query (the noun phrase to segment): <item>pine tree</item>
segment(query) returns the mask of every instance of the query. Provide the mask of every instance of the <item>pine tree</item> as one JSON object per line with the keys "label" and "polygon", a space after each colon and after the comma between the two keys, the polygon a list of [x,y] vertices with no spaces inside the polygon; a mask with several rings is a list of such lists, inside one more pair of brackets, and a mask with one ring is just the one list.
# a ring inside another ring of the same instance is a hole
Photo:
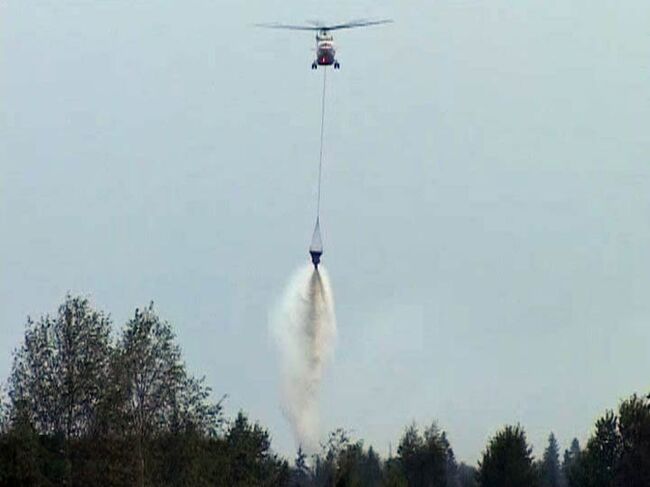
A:
{"label": "pine tree", "polygon": [[294,463],[294,469],[293,467],[291,486],[294,487],[308,487],[310,480],[310,473],[309,468],[307,464],[307,457],[301,447],[299,447]]}
{"label": "pine tree", "polygon": [[420,434],[415,424],[410,425],[405,431],[399,443],[397,459],[409,486],[417,487],[422,486],[432,487],[447,486],[447,476],[449,445],[445,435],[434,422],[424,430],[423,436]]}
{"label": "pine tree", "polygon": [[446,457],[446,470],[445,474],[446,478],[446,487],[460,487],[460,483],[458,466],[453,449],[452,448],[445,432],[442,432],[441,437],[441,442],[445,449]]}
{"label": "pine tree", "polygon": [[362,485],[369,487],[374,487],[380,485],[383,474],[381,464],[381,459],[371,446],[370,446],[363,458],[361,468],[363,483]]}
{"label": "pine tree", "polygon": [[267,430],[262,427],[257,423],[251,423],[243,412],[239,412],[236,418],[230,425],[226,434],[225,439],[229,459],[228,463],[227,486],[232,487],[269,486],[278,486],[285,485],[289,480],[289,467],[286,461],[280,460],[271,450],[270,436]]}
{"label": "pine tree", "polygon": [[581,453],[580,446],[576,437],[572,441],[569,449],[565,450],[562,465],[562,477],[565,486],[572,487],[577,487],[577,481],[572,480],[577,476],[575,470],[579,462]]}
{"label": "pine tree", "polygon": [[479,486],[484,487],[533,487],[538,485],[536,473],[533,464],[532,451],[527,442],[524,430],[518,426],[507,426],[496,434],[490,441],[479,464]]}
{"label": "pine tree", "polygon": [[559,459],[559,449],[557,441],[553,433],[550,433],[548,441],[548,445],[544,453],[541,466],[541,483],[542,487],[561,487],[561,473]]}

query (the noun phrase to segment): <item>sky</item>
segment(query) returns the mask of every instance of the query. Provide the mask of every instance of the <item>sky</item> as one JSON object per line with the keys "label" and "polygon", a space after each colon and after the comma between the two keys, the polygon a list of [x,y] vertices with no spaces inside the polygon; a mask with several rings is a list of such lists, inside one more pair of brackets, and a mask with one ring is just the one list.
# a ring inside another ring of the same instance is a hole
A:
{"label": "sky", "polygon": [[335,355],[325,374],[321,401],[322,431],[342,427],[385,454],[412,420],[423,426],[435,420],[447,432],[458,458],[475,463],[490,436],[505,424],[522,423],[539,456],[552,430],[565,448],[575,435],[584,442],[596,418],[632,392],[648,392],[650,363],[650,166],[650,38],[647,27],[650,5],[646,0],[535,0],[341,1],[234,0],[179,2],[109,0],[7,1],[0,2],[0,377],[9,376],[12,352],[21,343],[26,317],[54,313],[68,291],[89,296],[94,306],[111,314],[117,332],[135,310],[153,300],[160,315],[174,325],[189,371],[205,377],[216,398],[227,393],[226,413],[233,416],[240,408],[269,428],[276,451],[291,457],[295,451],[290,429],[280,409],[278,354],[268,329],[268,316],[293,272],[305,262],[315,214],[322,73],[311,71],[313,40],[311,33],[255,29],[255,22],[339,21],[362,17],[395,19],[392,25],[335,33],[341,70],[328,73],[321,219],[326,263],[332,280],[339,329]]}

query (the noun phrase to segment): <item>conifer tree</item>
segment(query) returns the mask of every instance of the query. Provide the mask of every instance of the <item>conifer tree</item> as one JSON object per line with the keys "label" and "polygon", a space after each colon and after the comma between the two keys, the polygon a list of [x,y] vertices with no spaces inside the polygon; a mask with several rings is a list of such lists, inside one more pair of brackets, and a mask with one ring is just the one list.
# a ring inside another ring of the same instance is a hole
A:
{"label": "conifer tree", "polygon": [[562,475],[559,460],[559,449],[557,441],[554,434],[550,433],[548,440],[548,445],[544,452],[541,467],[541,483],[542,487],[561,487],[561,477]]}
{"label": "conifer tree", "polygon": [[527,442],[524,430],[518,426],[507,426],[496,434],[489,442],[487,447],[479,464],[479,486],[484,487],[533,487],[538,485],[536,473],[533,464],[532,451]]}

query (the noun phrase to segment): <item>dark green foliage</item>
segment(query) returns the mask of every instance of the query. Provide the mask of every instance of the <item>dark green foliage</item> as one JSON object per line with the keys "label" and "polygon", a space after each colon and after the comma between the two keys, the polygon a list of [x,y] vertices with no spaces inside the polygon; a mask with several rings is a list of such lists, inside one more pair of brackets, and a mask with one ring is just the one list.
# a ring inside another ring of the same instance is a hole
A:
{"label": "dark green foliage", "polygon": [[571,443],[570,448],[565,451],[563,459],[562,468],[563,477],[565,486],[577,486],[578,479],[576,478],[577,472],[576,473],[578,463],[580,459],[581,453],[580,447],[577,438],[574,438]]}
{"label": "dark green foliage", "polygon": [[448,469],[451,461],[455,467],[455,460],[445,434],[433,423],[421,435],[414,424],[406,429],[399,443],[397,460],[403,475],[409,486],[418,487],[434,487],[452,485],[451,478],[448,484]]}
{"label": "dark green foliage", "polygon": [[133,319],[128,322],[123,332],[114,361],[112,369],[117,390],[117,400],[121,399],[123,418],[130,430],[142,437],[158,432],[200,432],[215,436],[219,425],[220,403],[214,406],[207,402],[210,390],[203,385],[203,381],[189,376],[181,359],[181,350],[175,342],[175,336],[169,324],[161,321],[155,313],[152,304],[143,311],[137,310]]}
{"label": "dark green foliage", "polygon": [[387,460],[384,467],[384,479],[382,484],[380,484],[384,487],[407,487],[407,481],[406,477],[405,477],[398,459],[394,458]]}
{"label": "dark green foliage", "polygon": [[542,487],[562,487],[562,475],[559,458],[559,447],[556,439],[553,433],[550,433],[548,441],[548,445],[544,452],[542,461],[540,467],[540,481]]}
{"label": "dark green foliage", "polygon": [[0,486],[160,487],[478,487],[650,487],[650,397],[633,396],[622,402],[617,413],[609,411],[596,422],[594,433],[582,451],[575,438],[566,452],[560,469],[558,444],[552,433],[542,459],[534,464],[522,427],[508,425],[491,439],[479,464],[479,470],[457,461],[447,436],[434,423],[421,433],[414,424],[404,430],[396,455],[383,462],[372,447],[366,449],[362,441],[352,441],[343,428],[331,433],[320,454],[309,459],[300,448],[292,468],[272,451],[270,433],[241,412],[230,422],[222,420],[222,400],[214,403],[203,379],[196,379],[187,372],[171,326],[156,315],[152,306],[136,311],[116,342],[111,341],[109,316],[92,309],[87,299],[67,296],[55,315],[27,321],[24,343],[16,350],[8,386],[8,400],[0,396]]}
{"label": "dark green foliage", "polygon": [[[193,458],[192,450],[197,448],[193,441],[197,436],[217,434],[221,404],[212,405],[208,402],[209,390],[202,382],[189,376],[181,359],[181,353],[170,325],[160,320],[151,304],[147,309],[136,311],[134,317],[126,325],[111,363],[111,379],[110,397],[104,431],[117,433],[121,428],[131,432],[135,457],[136,485],[145,485],[145,479],[150,476],[149,461],[155,461],[150,449],[153,441],[159,438],[170,442],[167,448],[179,455],[163,466],[174,473],[175,458]],[[186,439],[180,447],[174,439],[170,439],[169,434],[175,434]],[[177,485],[186,484],[179,479]]]}
{"label": "dark green foliage", "polygon": [[570,485],[574,487],[614,487],[617,467],[620,457],[621,448],[617,425],[617,419],[612,411],[608,411],[605,415],[596,422],[596,429],[594,434],[589,440],[585,449],[579,456],[569,474]]}
{"label": "dark green foliage", "polygon": [[17,420],[13,429],[0,436],[0,486],[27,486],[43,484],[43,476],[41,472],[41,465],[43,454],[38,436],[29,423],[22,420]]}
{"label": "dark green foliage", "polygon": [[595,435],[588,441],[586,449],[586,457],[589,466],[588,471],[589,485],[606,487],[614,484],[614,480],[616,476],[616,469],[620,456],[621,450],[620,439],[617,428],[617,417],[609,410],[605,415],[597,421]]}
{"label": "dark green foliage", "polygon": [[329,434],[327,442],[322,445],[322,454],[314,456],[313,461],[314,465],[313,480],[313,485],[317,487],[333,487],[337,485],[337,482],[341,475],[346,475],[346,472],[339,471],[340,457],[350,444],[350,440],[347,433],[344,429],[340,428]]}
{"label": "dark green foliage", "polygon": [[478,487],[478,473],[477,469],[473,467],[461,462],[458,468],[459,487]]}
{"label": "dark green foliage", "polygon": [[446,480],[447,478],[446,487],[460,487],[460,481],[459,474],[458,465],[456,461],[455,455],[448,440],[445,432],[442,432],[441,437],[441,441],[445,448],[446,456],[447,460],[446,467]]}
{"label": "dark green foliage", "polygon": [[71,484],[77,474],[74,454],[72,450],[73,440],[89,434],[96,418],[101,397],[103,384],[108,383],[108,367],[111,350],[110,339],[110,321],[105,315],[92,309],[87,299],[68,295],[54,317],[46,316],[36,323],[28,319],[23,346],[15,353],[10,383],[10,396],[14,416],[32,428],[36,435],[63,436],[65,440],[65,473],[66,483]]}
{"label": "dark green foliage", "polygon": [[340,452],[338,456],[336,473],[334,485],[339,486],[362,487],[372,487],[380,484],[382,477],[382,469],[379,458],[370,447],[366,452],[361,441],[346,445]]}
{"label": "dark green foliage", "polygon": [[365,449],[362,441],[352,442],[344,429],[337,429],[329,435],[327,442],[323,446],[322,454],[314,456],[313,461],[314,466],[313,472],[310,476],[312,480],[307,485],[322,487],[348,486],[353,487],[370,487],[382,485],[384,478],[384,471],[381,460],[372,447]]}
{"label": "dark green foliage", "polygon": [[291,474],[290,487],[308,487],[311,483],[311,473],[307,463],[307,457],[301,447],[298,450]]}
{"label": "dark green foliage", "polygon": [[270,434],[257,423],[251,424],[241,411],[229,427],[225,437],[225,444],[227,448],[228,457],[226,479],[228,485],[233,487],[242,486],[273,486],[286,484],[289,480],[289,467],[287,462],[280,459],[270,451]]}
{"label": "dark green foliage", "polygon": [[364,462],[364,455],[363,446],[361,442],[346,445],[339,453],[336,465],[336,472],[334,485],[339,486],[349,486],[360,487],[367,484],[363,475],[362,466]]}
{"label": "dark green foliage", "polygon": [[565,461],[569,487],[647,487],[650,483],[650,401],[648,397],[642,398],[635,395],[622,402],[617,415],[610,411],[597,421],[595,430],[584,451],[577,455],[573,452],[565,454]]}
{"label": "dark green foliage", "polygon": [[383,477],[383,474],[381,460],[379,456],[372,447],[369,447],[366,454],[362,459],[361,464],[361,476],[364,480],[363,485],[372,486],[376,486],[380,484]]}
{"label": "dark green foliage", "polygon": [[533,487],[538,485],[537,478],[531,455],[532,451],[527,442],[524,430],[518,426],[507,426],[496,434],[490,441],[479,464],[479,486],[484,487]]}
{"label": "dark green foliage", "polygon": [[650,486],[650,396],[643,398],[634,395],[622,403],[619,409],[619,418],[618,423],[620,438],[620,462],[618,468],[618,484],[630,487],[645,487]]}
{"label": "dark green foliage", "polygon": [[0,485],[77,485],[81,486],[162,485],[230,485],[226,479],[221,483],[209,482],[212,466],[220,463],[209,456],[218,453],[221,457],[226,448],[215,444],[221,423],[221,401],[213,405],[209,400],[209,390],[203,383],[187,374],[170,326],[158,319],[151,306],[142,312],[136,311],[135,318],[128,323],[120,341],[114,346],[110,339],[110,321],[105,315],[92,309],[87,299],[67,296],[54,317],[46,316],[35,322],[28,318],[24,344],[16,351],[9,386],[10,400],[8,421],[2,425],[0,441]]}
{"label": "dark green foliage", "polygon": [[28,319],[23,346],[15,353],[13,368],[10,380],[10,395],[13,408],[22,410],[39,434],[63,434],[67,439],[88,433],[95,417],[103,386],[107,381],[110,352],[110,321],[105,315],[92,309],[85,298],[67,296],[55,317],[46,316],[37,322]]}

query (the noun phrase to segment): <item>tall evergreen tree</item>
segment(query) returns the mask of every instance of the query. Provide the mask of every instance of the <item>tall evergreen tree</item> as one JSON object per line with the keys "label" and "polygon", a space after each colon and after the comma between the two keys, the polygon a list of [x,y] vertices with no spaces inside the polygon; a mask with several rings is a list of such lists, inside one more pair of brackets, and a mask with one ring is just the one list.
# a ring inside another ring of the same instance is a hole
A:
{"label": "tall evergreen tree", "polygon": [[455,455],[445,432],[442,432],[441,437],[441,442],[444,446],[446,454],[447,459],[446,466],[446,487],[460,487],[460,483],[458,465],[456,461]]}
{"label": "tall evergreen tree", "polygon": [[414,423],[406,429],[400,441],[398,448],[398,460],[405,478],[406,478],[409,486],[420,487],[435,487],[447,485],[447,475],[449,443],[436,424],[432,423],[421,436]]}
{"label": "tall evergreen tree", "polygon": [[370,445],[362,460],[361,469],[363,481],[363,486],[371,487],[380,486],[383,476],[381,460],[379,456]]}
{"label": "tall evergreen tree", "polygon": [[490,440],[479,464],[479,486],[484,487],[533,487],[538,485],[536,473],[533,464],[532,451],[527,442],[524,430],[518,426],[507,426],[499,432]]}
{"label": "tall evergreen tree", "polygon": [[563,458],[562,469],[562,477],[566,486],[573,487],[577,487],[576,480],[572,480],[577,477],[576,469],[580,459],[581,449],[576,437],[572,441],[569,449],[565,450]]}
{"label": "tall evergreen tree", "polygon": [[380,485],[382,480],[382,473],[381,464],[378,456],[371,447],[366,451],[361,440],[354,443],[348,442],[344,447],[339,450],[337,458],[335,462],[336,466],[336,473],[332,484],[336,486],[357,487],[375,487]]}
{"label": "tall evergreen tree", "polygon": [[383,480],[380,485],[383,487],[407,487],[408,483],[403,471],[399,458],[390,456],[384,463],[383,468]]}
{"label": "tall evergreen tree", "polygon": [[541,483],[542,487],[561,487],[562,481],[562,473],[560,468],[559,455],[559,449],[557,441],[554,434],[550,433],[548,440],[548,445],[544,452],[541,467]]}
{"label": "tall evergreen tree", "polygon": [[311,477],[309,468],[307,464],[307,457],[301,447],[299,447],[294,463],[294,467],[292,471],[291,480],[291,487],[308,487],[311,481]]}
{"label": "tall evergreen tree", "polygon": [[269,433],[257,423],[251,424],[246,416],[241,411],[229,427],[225,439],[228,450],[229,461],[228,466],[227,485],[231,487],[246,487],[250,486],[271,487],[286,485],[289,480],[289,467],[286,461],[282,461],[271,451]]}
{"label": "tall evergreen tree", "polygon": [[400,440],[397,450],[397,458],[406,479],[409,485],[422,485],[422,451],[424,447],[424,442],[414,422],[406,428]]}

